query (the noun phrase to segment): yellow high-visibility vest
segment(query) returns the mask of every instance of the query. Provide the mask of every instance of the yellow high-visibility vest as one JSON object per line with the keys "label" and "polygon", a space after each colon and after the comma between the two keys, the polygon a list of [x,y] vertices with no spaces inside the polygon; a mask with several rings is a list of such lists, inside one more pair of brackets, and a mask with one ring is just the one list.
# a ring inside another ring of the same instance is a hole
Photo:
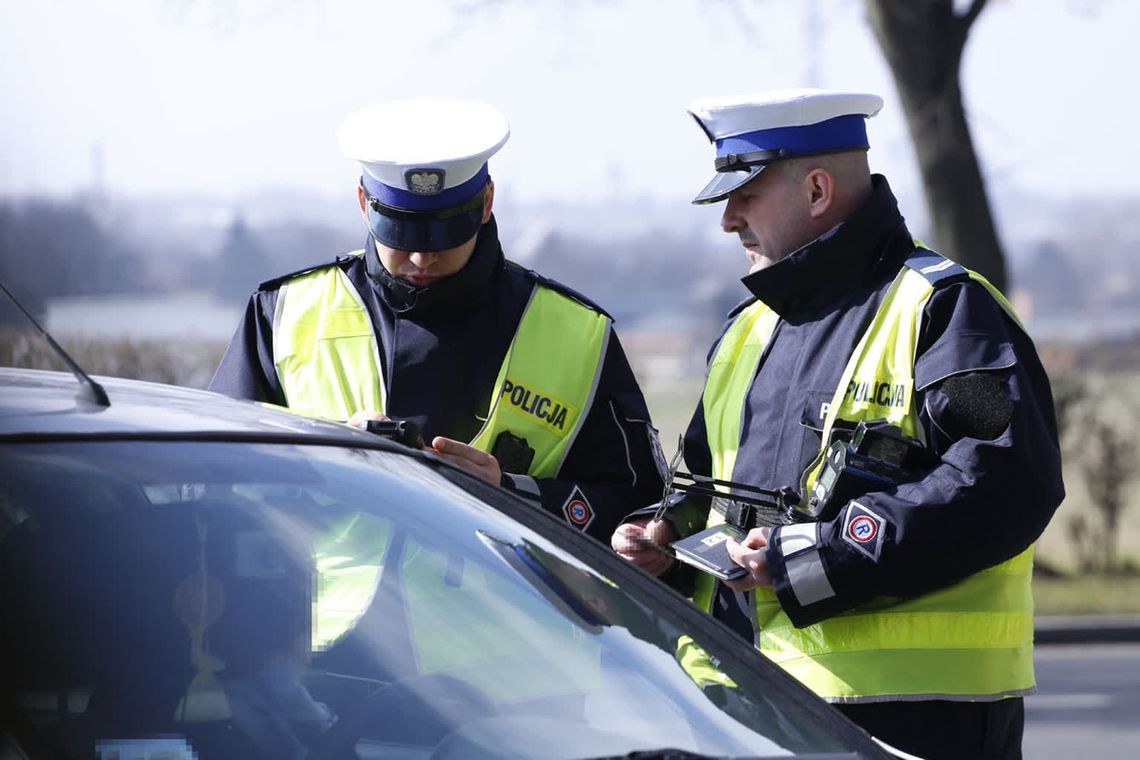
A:
{"label": "yellow high-visibility vest", "polygon": [[[555,477],[584,421],[596,391],[611,330],[610,318],[551,288],[536,284],[499,372],[486,423],[470,444],[487,452],[505,430],[525,439],[535,453],[527,474],[533,477]],[[306,272],[280,287],[274,321],[273,359],[288,408],[302,414],[344,421],[359,409],[384,412],[386,396],[378,341],[363,301],[346,274],[337,266]]]}
{"label": "yellow high-visibility vest", "polygon": [[[1033,690],[1031,576],[1033,547],[1016,556],[946,587],[911,600],[879,599],[803,628],[794,627],[771,588],[755,588],[755,642],[760,651],[826,700],[840,702],[878,701],[893,698],[991,699],[1028,693]],[[839,419],[848,422],[886,418],[913,439],[917,435],[918,417],[914,399],[914,360],[924,307],[934,290],[936,274],[959,265],[922,248],[898,274],[845,367],[825,417],[821,451],[805,472],[800,493],[808,493],[820,468],[831,429]],[[779,317],[760,301],[742,310],[722,339],[710,365],[703,403],[715,479],[731,480],[741,437],[744,406],[763,351]],[[884,416],[884,407],[849,389],[852,383],[884,383],[900,394]],[[693,601],[708,612],[716,583],[710,575],[700,574]],[[968,276],[983,284],[1016,321],[1008,301],[981,276],[971,271]],[[724,520],[714,510],[709,525]]]}

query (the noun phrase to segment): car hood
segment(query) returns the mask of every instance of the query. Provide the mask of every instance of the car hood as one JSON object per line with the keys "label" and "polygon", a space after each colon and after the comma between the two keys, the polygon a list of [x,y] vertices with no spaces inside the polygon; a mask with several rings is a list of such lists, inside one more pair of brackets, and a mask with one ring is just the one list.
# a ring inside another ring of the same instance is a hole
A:
{"label": "car hood", "polygon": [[375,441],[375,436],[338,424],[297,415],[272,405],[232,399],[212,392],[126,379],[99,376],[94,378],[107,392],[111,405],[102,406],[83,399],[79,394],[82,387],[78,379],[68,373],[25,369],[0,368],[0,437],[51,435],[83,436],[87,435],[216,434],[323,434]]}

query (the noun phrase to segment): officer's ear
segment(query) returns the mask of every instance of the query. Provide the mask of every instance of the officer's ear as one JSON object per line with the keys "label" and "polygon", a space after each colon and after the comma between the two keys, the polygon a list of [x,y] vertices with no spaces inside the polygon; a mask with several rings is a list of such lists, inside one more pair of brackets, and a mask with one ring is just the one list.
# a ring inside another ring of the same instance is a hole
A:
{"label": "officer's ear", "polygon": [[804,180],[804,187],[808,197],[808,209],[811,219],[819,219],[825,216],[832,207],[835,201],[836,183],[834,176],[825,169],[817,167],[808,172]]}
{"label": "officer's ear", "polygon": [[494,191],[494,185],[492,180],[488,179],[487,187],[484,197],[482,223],[486,224],[490,219],[492,211]]}
{"label": "officer's ear", "polygon": [[359,204],[362,215],[366,215],[366,197],[364,189],[362,185],[358,185],[358,196]]}

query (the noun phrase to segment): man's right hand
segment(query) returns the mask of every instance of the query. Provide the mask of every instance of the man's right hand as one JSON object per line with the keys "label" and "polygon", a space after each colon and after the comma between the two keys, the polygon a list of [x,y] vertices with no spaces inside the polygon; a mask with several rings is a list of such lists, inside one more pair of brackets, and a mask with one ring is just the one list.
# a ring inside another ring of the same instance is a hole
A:
{"label": "man's right hand", "polygon": [[659,576],[672,566],[674,560],[663,548],[679,537],[671,523],[667,521],[655,521],[650,518],[639,518],[618,526],[611,538],[611,546],[618,555],[624,558],[652,575]]}
{"label": "man's right hand", "polygon": [[391,419],[382,413],[370,410],[359,410],[352,415],[347,421],[348,425],[362,429],[365,429],[368,421],[373,420],[385,421]]}

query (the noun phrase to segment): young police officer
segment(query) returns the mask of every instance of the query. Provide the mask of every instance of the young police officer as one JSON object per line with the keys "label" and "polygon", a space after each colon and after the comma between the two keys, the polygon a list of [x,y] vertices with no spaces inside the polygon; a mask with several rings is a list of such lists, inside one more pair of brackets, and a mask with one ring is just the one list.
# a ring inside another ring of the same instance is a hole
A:
{"label": "young police officer", "polygon": [[229,395],[286,405],[302,413],[358,423],[383,416],[415,422],[436,454],[492,482],[512,488],[583,531],[604,540],[611,534],[629,503],[648,503],[659,497],[662,485],[653,431],[644,399],[606,313],[574,291],[504,259],[492,210],[494,190],[486,161],[505,144],[510,131],[504,117],[487,105],[467,101],[423,99],[380,104],[349,115],[339,130],[341,149],[364,167],[357,196],[369,233],[365,248],[324,264],[264,282],[254,295],[209,387]]}
{"label": "young police officer", "polygon": [[[864,420],[916,444],[906,470],[836,501],[834,515],[764,527],[744,510],[724,509],[745,537],[727,542],[730,559],[748,571],[742,579],[718,583],[704,573],[698,575],[694,600],[750,639],[764,653],[880,739],[925,758],[1020,757],[1024,695],[1033,692],[1031,550],[1064,495],[1050,387],[1032,343],[1003,297],[982,278],[913,241],[885,178],[868,172],[866,120],[881,109],[881,97],[867,94],[800,90],[697,102],[690,111],[716,148],[716,176],[693,202],[727,201],[721,227],[739,237],[752,267],[743,281],[753,295],[733,312],[710,356],[705,390],[685,438],[685,459],[692,473],[769,489],[794,488],[801,506],[832,479],[820,476],[821,452]],[[639,533],[662,543],[726,518],[687,496],[659,523],[636,517],[613,535],[614,549],[655,574],[669,569],[669,558],[628,540]]]}

